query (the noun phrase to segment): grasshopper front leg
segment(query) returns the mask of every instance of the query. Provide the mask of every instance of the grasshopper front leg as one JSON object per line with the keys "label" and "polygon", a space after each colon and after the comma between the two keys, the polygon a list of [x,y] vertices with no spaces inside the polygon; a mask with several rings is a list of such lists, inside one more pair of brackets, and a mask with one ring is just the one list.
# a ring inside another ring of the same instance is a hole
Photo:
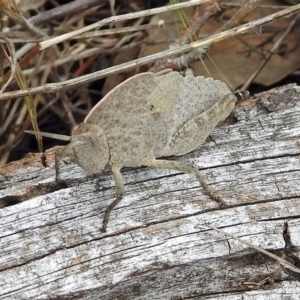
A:
{"label": "grasshopper front leg", "polygon": [[106,209],[104,213],[103,222],[101,230],[102,233],[106,232],[107,226],[109,219],[111,211],[119,204],[123,197],[125,193],[125,191],[123,179],[122,175],[120,171],[121,168],[118,166],[112,166],[111,168],[113,176],[115,181],[116,187],[116,198]]}

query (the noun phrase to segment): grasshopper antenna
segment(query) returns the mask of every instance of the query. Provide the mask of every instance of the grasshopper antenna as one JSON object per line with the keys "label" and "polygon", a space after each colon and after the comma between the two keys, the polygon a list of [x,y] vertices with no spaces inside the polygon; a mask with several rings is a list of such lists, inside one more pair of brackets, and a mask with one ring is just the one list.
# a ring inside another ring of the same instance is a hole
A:
{"label": "grasshopper antenna", "polygon": [[71,136],[56,134],[52,133],[40,132],[29,130],[25,130],[24,132],[29,134],[38,135],[45,137],[51,138],[59,140],[67,141],[71,141]]}

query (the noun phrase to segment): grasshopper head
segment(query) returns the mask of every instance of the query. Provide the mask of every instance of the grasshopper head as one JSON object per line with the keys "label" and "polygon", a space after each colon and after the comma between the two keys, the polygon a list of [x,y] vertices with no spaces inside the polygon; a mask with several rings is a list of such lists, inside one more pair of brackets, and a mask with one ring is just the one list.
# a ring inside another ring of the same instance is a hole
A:
{"label": "grasshopper head", "polygon": [[99,173],[105,166],[109,161],[109,148],[106,136],[102,129],[96,125],[86,123],[82,123],[75,127],[72,133],[71,142],[66,148],[66,152],[68,156],[83,169],[89,173]]}

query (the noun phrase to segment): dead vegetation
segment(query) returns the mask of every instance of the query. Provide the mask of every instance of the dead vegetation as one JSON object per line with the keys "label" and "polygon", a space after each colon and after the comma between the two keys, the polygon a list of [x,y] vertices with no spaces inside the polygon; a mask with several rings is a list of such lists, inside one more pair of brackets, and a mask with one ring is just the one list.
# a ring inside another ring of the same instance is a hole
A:
{"label": "dead vegetation", "polygon": [[[36,143],[34,138],[24,135],[24,130],[31,129],[63,134],[69,134],[72,127],[82,121],[95,103],[116,85],[136,73],[148,70],[158,71],[165,68],[182,69],[188,67],[193,69],[195,75],[211,76],[216,79],[227,80],[234,90],[238,87],[247,88],[252,82],[269,87],[289,75],[299,75],[300,58],[299,53],[299,19],[297,14],[300,9],[300,4],[291,5],[288,1],[231,1],[230,4],[223,1],[188,1],[166,6],[166,1],[137,1],[79,0],[68,2],[51,0],[25,1],[0,0],[1,21],[0,50],[0,109],[1,113],[0,144],[0,166],[19,158],[29,151],[34,151]],[[209,59],[205,59],[206,68],[202,66],[203,53],[209,52]],[[45,144],[43,148],[48,148],[54,144]],[[39,140],[39,150],[42,151],[42,144]]]}

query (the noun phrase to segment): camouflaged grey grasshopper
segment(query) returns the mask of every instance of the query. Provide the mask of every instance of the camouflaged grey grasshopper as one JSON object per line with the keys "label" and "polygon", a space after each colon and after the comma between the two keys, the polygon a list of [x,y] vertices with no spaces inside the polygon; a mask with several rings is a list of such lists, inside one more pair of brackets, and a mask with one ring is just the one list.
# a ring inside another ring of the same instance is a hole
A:
{"label": "camouflaged grey grasshopper", "polygon": [[194,175],[210,197],[219,203],[222,207],[226,207],[226,203],[209,188],[197,167],[189,162],[158,159],[162,157],[179,156],[189,153],[201,145],[218,123],[226,118],[232,112],[238,97],[230,91],[226,84],[212,78],[196,77],[192,75],[182,76],[177,72],[168,70],[157,74],[148,72],[133,76],[116,87],[109,93],[92,109],[83,122],[74,128],[70,137],[45,133],[26,132],[49,137],[70,141],[59,156],[58,160],[67,155],[83,169],[89,173],[98,173],[109,163],[116,185],[116,198],[107,208],[104,214],[102,232],[106,231],[109,216],[114,207],[120,202],[125,193],[122,175],[120,171],[122,167],[128,166],[132,167],[149,166],[180,171]]}

